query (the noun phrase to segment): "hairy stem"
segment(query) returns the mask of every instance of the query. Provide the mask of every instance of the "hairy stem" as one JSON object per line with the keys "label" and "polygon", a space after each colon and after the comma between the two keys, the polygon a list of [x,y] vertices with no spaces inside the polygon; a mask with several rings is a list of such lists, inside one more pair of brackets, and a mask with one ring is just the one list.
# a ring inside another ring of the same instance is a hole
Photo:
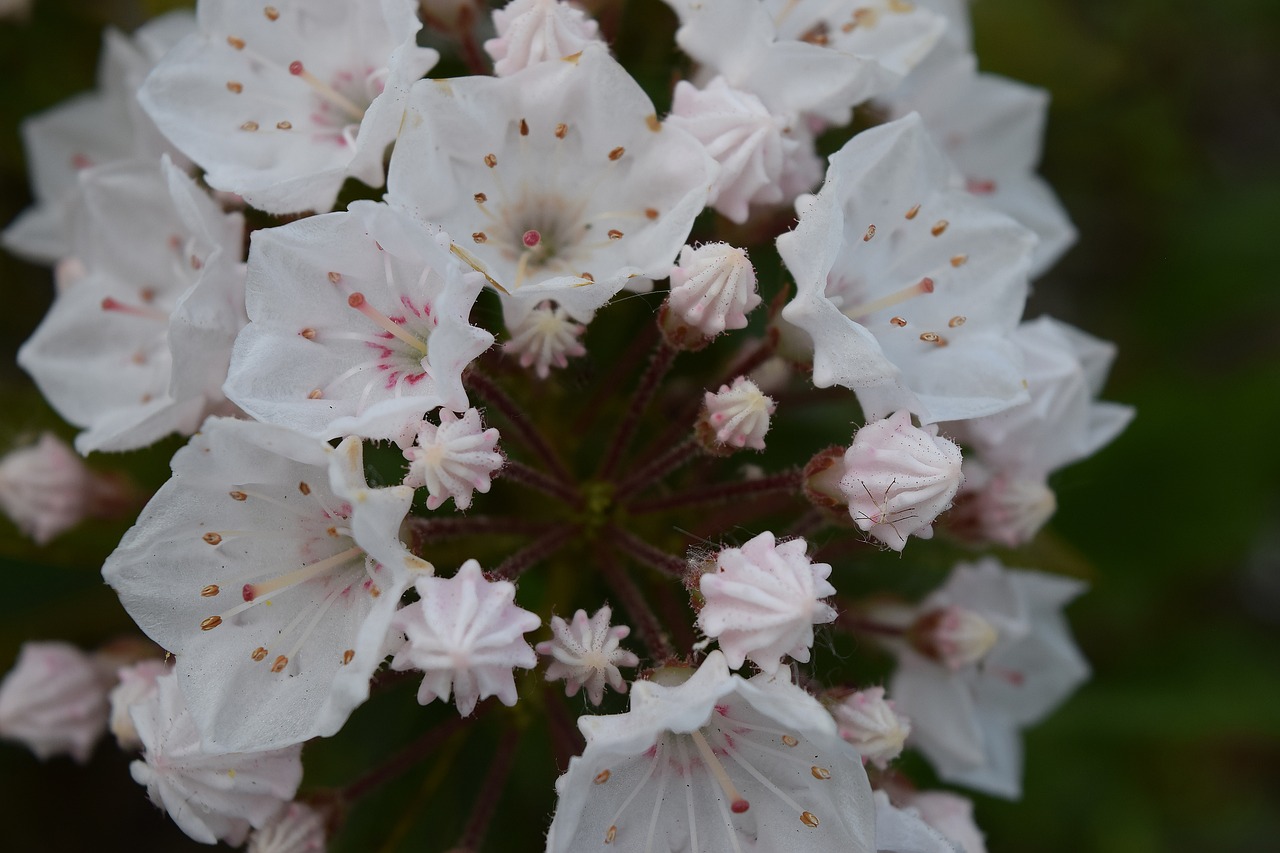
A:
{"label": "hairy stem", "polygon": [[474,718],[451,718],[429,730],[415,741],[394,754],[390,760],[370,771],[342,790],[342,800],[352,802],[384,783],[400,775],[431,755],[455,734],[475,719],[487,712],[495,704],[490,700],[478,706]]}
{"label": "hairy stem", "polygon": [[534,565],[552,555],[569,542],[580,531],[576,525],[568,524],[552,528],[542,536],[507,558],[490,573],[494,578],[512,581]]}
{"label": "hairy stem", "polygon": [[615,555],[606,548],[601,548],[598,558],[602,574],[628,616],[638,635],[656,660],[662,661],[674,658],[674,650],[661,628],[660,621],[633,580],[618,562]]}
{"label": "hairy stem", "polygon": [[502,477],[560,500],[572,507],[579,508],[582,504],[582,497],[576,490],[562,482],[524,464],[515,460],[507,459],[499,473]]}
{"label": "hairy stem", "polygon": [[606,532],[614,545],[627,555],[639,563],[671,577],[683,578],[687,570],[685,561],[650,545],[630,532],[612,525]]}
{"label": "hairy stem", "polygon": [[463,832],[456,845],[456,850],[479,851],[510,775],[519,743],[521,733],[519,729],[513,728],[507,730],[498,744],[490,768],[482,784]]}
{"label": "hairy stem", "polygon": [[665,452],[654,458],[633,473],[619,485],[615,494],[615,501],[620,502],[631,496],[642,492],[695,457],[699,451],[700,446],[695,438],[691,436],[682,442],[675,445]]}
{"label": "hairy stem", "polygon": [[572,479],[566,467],[557,454],[523,409],[490,378],[477,370],[473,369],[464,374],[464,381],[503,415],[510,424],[517,438],[538,456],[556,478],[569,483]]}
{"label": "hairy stem", "polygon": [[677,350],[660,340],[635,392],[631,397],[628,408],[619,424],[605,455],[598,476],[603,479],[610,477],[616,469],[639,427],[640,421],[653,398],[661,381],[673,363]]}
{"label": "hairy stem", "polygon": [[701,489],[687,491],[668,496],[635,503],[629,508],[633,514],[653,513],[673,509],[689,508],[774,493],[799,490],[802,480],[802,472],[797,469],[788,471],[754,480],[720,484]]}

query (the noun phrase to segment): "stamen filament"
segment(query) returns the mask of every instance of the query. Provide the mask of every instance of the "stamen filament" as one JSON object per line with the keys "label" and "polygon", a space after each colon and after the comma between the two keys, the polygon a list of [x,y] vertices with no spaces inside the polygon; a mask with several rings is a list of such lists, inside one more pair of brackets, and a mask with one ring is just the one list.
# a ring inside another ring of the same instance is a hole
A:
{"label": "stamen filament", "polygon": [[875,300],[849,309],[843,313],[852,318],[863,318],[885,309],[895,306],[916,296],[933,292],[934,288],[933,278],[925,277],[918,282]]}
{"label": "stamen filament", "polygon": [[357,310],[392,335],[418,350],[425,357],[428,352],[426,343],[408,332],[401,326],[368,304],[363,294],[357,292],[351,294],[348,299],[349,306]]}
{"label": "stamen filament", "polygon": [[363,120],[366,111],[345,96],[320,80],[306,70],[302,62],[296,60],[289,65],[290,73],[298,77],[312,87],[318,95],[342,109],[351,118],[358,123]]}
{"label": "stamen filament", "polygon": [[749,809],[749,803],[736,788],[721,763],[700,731],[696,730],[690,733],[694,743],[708,767],[729,800],[733,813],[743,813]]}
{"label": "stamen filament", "polygon": [[106,297],[101,301],[101,306],[104,311],[112,311],[142,318],[166,322],[170,319],[166,313],[158,309],[146,306],[127,304],[110,297]]}
{"label": "stamen filament", "polygon": [[268,581],[257,584],[246,584],[243,589],[244,601],[249,602],[255,599],[304,582],[344,563],[349,562],[364,553],[358,546],[346,550]]}

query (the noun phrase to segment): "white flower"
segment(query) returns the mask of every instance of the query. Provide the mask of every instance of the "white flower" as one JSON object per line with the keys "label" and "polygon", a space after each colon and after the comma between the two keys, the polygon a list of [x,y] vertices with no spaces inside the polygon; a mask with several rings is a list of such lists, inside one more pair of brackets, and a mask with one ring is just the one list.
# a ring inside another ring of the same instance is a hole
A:
{"label": "white flower", "polygon": [[190,435],[207,415],[230,410],[222,392],[233,339],[244,323],[242,250],[243,220],[239,214],[223,214],[216,203],[168,160],[144,164],[134,161],[100,167],[81,174],[82,205],[74,252],[83,272],[73,285],[61,289],[47,316],[19,352],[19,360],[57,411],[70,422],[85,429],[75,440],[78,451],[135,449],[147,445],[174,431]]}
{"label": "white flower", "polygon": [[847,502],[850,516],[862,530],[896,551],[902,551],[909,536],[925,539],[933,537],[932,523],[950,505],[962,482],[960,449],[952,442],[940,436],[936,424],[920,428],[913,425],[909,411],[901,411],[888,418],[870,423],[858,430],[845,456],[839,487]]}
{"label": "white flower", "polygon": [[838,726],[840,736],[857,749],[864,759],[882,769],[900,754],[911,729],[910,720],[894,711],[893,702],[885,699],[884,688],[873,687],[847,695],[831,709]]}
{"label": "white flower", "polygon": [[930,50],[945,28],[945,21],[936,14],[896,0],[690,0],[667,0],[680,17],[681,25],[675,37],[683,50],[737,89],[754,93],[776,114],[812,112],[835,124],[847,124],[852,106],[892,89]]}
{"label": "white flower", "polygon": [[250,834],[246,853],[323,853],[326,849],[326,831],[324,815],[301,802],[291,802],[268,823]]}
{"label": "white flower", "polygon": [[195,840],[211,845],[220,840],[236,847],[243,843],[251,827],[263,827],[293,796],[302,778],[301,746],[254,753],[211,754],[204,751],[195,721],[185,704],[177,683],[178,676],[168,675],[158,679],[154,696],[132,710],[134,726],[145,748],[142,760],[133,761],[130,768],[134,780],[145,787],[152,802],[166,811],[182,831]]}
{"label": "white flower", "polygon": [[882,790],[875,790],[874,795],[876,815],[876,844],[878,853],[957,853],[951,842],[913,810],[896,808],[890,801],[889,795]]}
{"label": "white flower", "polygon": [[413,0],[352,3],[347,0],[278,0],[267,7],[257,0],[200,0],[197,12],[200,30],[178,44],[149,76],[138,97],[155,123],[180,150],[205,169],[209,186],[242,195],[251,205],[272,213],[330,210],[348,175],[374,187],[383,184],[383,154],[400,129],[408,88],[437,63],[438,53],[415,45],[420,25]]}
{"label": "white flower", "polygon": [[94,661],[74,646],[60,642],[27,642],[22,645],[16,663],[0,683],[0,737],[21,742],[43,760],[55,755],[68,754],[81,764],[87,761],[106,728],[108,715],[107,688]]}
{"label": "white flower", "polygon": [[870,421],[906,408],[926,422],[984,416],[1026,401],[1018,349],[1009,338],[1022,312],[1034,235],[954,186],[952,168],[931,142],[918,117],[912,116],[859,133],[832,157],[826,183],[818,195],[799,200],[800,226],[777,239],[778,249],[797,283],[797,296],[783,309],[783,317],[805,331],[814,342],[813,382],[822,388],[836,383],[855,390]]}
{"label": "white flower", "polygon": [[764,450],[764,437],[770,427],[770,417],[776,409],[776,403],[769,397],[763,394],[753,382],[745,377],[737,377],[731,385],[722,385],[718,392],[705,392],[704,405],[698,424],[700,436],[711,449],[735,449],[749,447],[758,450]]}
{"label": "white flower", "polygon": [[699,588],[706,602],[698,615],[697,626],[709,636],[717,639],[731,669],[739,669],[748,658],[769,675],[777,672],[784,655],[802,662],[808,661],[813,640],[813,625],[834,621],[837,612],[821,600],[837,592],[827,580],[832,566],[813,562],[806,556],[806,541],[798,537],[777,545],[771,532],[763,532],[738,548],[725,548],[716,557],[716,571],[702,575]]}
{"label": "white flower", "polygon": [[105,31],[98,73],[98,89],[78,96],[25,120],[21,129],[35,203],[6,228],[2,236],[4,247],[30,260],[52,264],[72,252],[73,220],[78,207],[78,174],[88,168],[134,159],[150,163],[166,153],[185,164],[145,115],[136,99],[136,91],[153,66],[171,47],[196,27],[194,17],[189,11],[176,11],[149,21],[129,37],[112,28]]}
{"label": "white flower", "polygon": [[484,282],[479,275],[464,272],[447,251],[447,238],[378,203],[356,202],[349,211],[312,217],[254,234],[246,288],[250,322],[235,343],[226,389],[231,398],[253,416],[325,439],[353,435],[410,443],[424,415],[439,405],[463,411],[469,403],[460,377],[465,367],[492,344],[492,334],[469,324],[469,315]]}
{"label": "white flower", "polygon": [[431,568],[404,548],[396,535],[414,497],[410,487],[369,488],[365,482],[361,444],[350,438],[337,448],[278,427],[247,421],[211,419],[173,461],[174,478],[160,489],[102,571],[133,618],[153,640],[177,656],[176,676],[209,748],[229,751],[273,748],[335,733],[368,694],[369,678],[384,656],[383,645],[393,612],[412,577]]}
{"label": "white flower", "polygon": [[142,743],[134,726],[131,711],[134,706],[149,700],[155,694],[157,678],[171,670],[164,660],[151,658],[143,660],[118,670],[119,683],[109,692],[110,713],[109,727],[121,749],[128,750],[140,748]]}
{"label": "white flower", "polygon": [[112,517],[128,507],[131,499],[128,488],[122,480],[93,472],[67,445],[50,432],[44,432],[34,444],[12,450],[0,459],[0,508],[24,534],[42,546],[87,517]]}
{"label": "white flower", "polygon": [[727,331],[747,327],[746,314],[759,305],[761,300],[756,291],[756,274],[745,251],[725,243],[708,243],[697,247],[685,246],[681,251],[678,265],[671,272],[671,290],[668,300],[669,307],[679,318],[708,339]]}
{"label": "white flower", "polygon": [[1012,548],[1029,543],[1057,510],[1057,498],[1043,476],[1021,477],[993,472],[976,459],[969,459],[964,464],[965,486],[946,522],[948,529],[963,539],[979,543],[996,543]]}
{"label": "white flower", "polygon": [[452,498],[458,510],[470,508],[474,491],[488,493],[491,483],[490,477],[505,463],[502,454],[494,451],[500,434],[496,428],[483,429],[478,409],[470,408],[460,417],[447,409],[441,409],[439,415],[440,424],[422,423],[417,435],[417,445],[404,450],[404,456],[411,463],[404,484],[415,488],[425,486],[428,490],[427,508],[434,511],[448,499]]}
{"label": "white flower", "polygon": [[499,76],[507,76],[536,63],[558,60],[581,52],[587,45],[600,42],[597,23],[581,9],[569,3],[556,0],[512,0],[505,7],[493,11],[492,16],[497,36],[484,42],[484,49],[494,61],[494,73]]}
{"label": "white flower", "polygon": [[813,853],[870,853],[875,850],[875,826],[871,792],[858,754],[837,736],[832,718],[810,695],[788,682],[761,675],[748,681],[730,673],[722,654],[716,651],[682,684],[680,671],[660,670],[653,680],[634,683],[629,713],[578,719],[588,743],[582,756],[571,759],[568,771],[556,783],[559,800],[547,844],[547,853],[572,853],[601,847],[629,853],[662,849],[733,853],[746,850],[777,851],[802,848]]}
{"label": "white flower", "polygon": [[552,298],[577,320],[584,322],[634,277],[664,278],[704,204],[715,166],[695,138],[659,123],[649,98],[603,47],[591,45],[571,60],[539,63],[507,78],[469,77],[445,81],[424,81],[414,87],[405,126],[391,158],[387,202],[446,229],[455,241],[454,250],[503,293],[508,326],[516,326],[537,304]]}
{"label": "white flower", "polygon": [[969,799],[948,791],[935,790],[918,791],[893,784],[888,790],[895,805],[914,814],[946,838],[956,849],[957,853],[987,853],[984,835],[973,819],[973,803]]}
{"label": "white flower", "polygon": [[802,169],[806,157],[812,158],[813,140],[802,122],[773,115],[753,93],[733,89],[723,77],[717,76],[700,90],[685,80],[675,86],[672,112],[666,124],[685,130],[698,139],[721,167],[711,188],[707,203],[735,223],[747,221],[750,206],[784,203],[791,200],[785,186],[787,172]]}
{"label": "white flower", "polygon": [[618,667],[636,667],[640,659],[633,653],[620,647],[620,641],[630,635],[630,628],[624,625],[610,626],[611,610],[606,604],[589,618],[584,610],[577,610],[570,624],[558,616],[552,616],[551,625],[554,636],[552,640],[539,643],[535,648],[539,654],[553,658],[546,672],[546,679],[550,681],[563,678],[566,683],[566,696],[572,696],[585,686],[587,695],[592,704],[597,706],[602,702],[606,681],[616,692],[625,693],[627,688]]}
{"label": "white flower", "polygon": [[536,374],[540,379],[547,379],[552,366],[566,368],[568,358],[586,355],[586,350],[579,340],[587,327],[572,321],[565,309],[547,300],[510,325],[510,339],[503,344],[504,351],[517,355],[520,366],[526,368],[533,366]]}
{"label": "white flower", "polygon": [[[910,632],[918,647],[895,644],[900,664],[889,685],[897,707],[912,719],[911,741],[931,760],[942,779],[1013,799],[1020,794],[1022,763],[1020,730],[1042,719],[1088,676],[1088,667],[1073,643],[1060,609],[1083,590],[1081,582],[1029,571],[1008,570],[992,557],[976,563],[958,565],[945,585],[916,607],[917,623]],[[963,617],[948,635],[959,642],[952,657],[936,643],[938,635],[929,629],[957,614]]]}
{"label": "white flower", "polygon": [[439,697],[447,702],[451,694],[462,717],[471,714],[480,699],[496,695],[504,705],[513,706],[518,699],[512,668],[534,668],[538,657],[522,636],[542,624],[538,616],[514,604],[515,586],[508,581],[488,582],[475,560],[468,560],[453,578],[421,577],[415,585],[421,599],[397,612],[391,628],[406,635],[407,643],[396,653],[390,667],[395,670],[420,669],[425,675],[416,697],[424,705]]}

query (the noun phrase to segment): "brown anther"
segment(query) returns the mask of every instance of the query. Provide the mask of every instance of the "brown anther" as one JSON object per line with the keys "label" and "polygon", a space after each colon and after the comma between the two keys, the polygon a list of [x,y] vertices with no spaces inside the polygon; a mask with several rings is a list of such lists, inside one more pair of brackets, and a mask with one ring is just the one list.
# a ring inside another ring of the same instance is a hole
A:
{"label": "brown anther", "polygon": [[326,529],[326,534],[330,536],[335,538],[339,535],[337,530],[335,526],[331,526]]}
{"label": "brown anther", "polygon": [[875,9],[869,8],[858,8],[853,13],[853,19],[860,25],[871,26],[875,25],[878,15]]}
{"label": "brown anther", "polygon": [[219,626],[222,622],[222,618],[219,616],[212,616],[203,620],[200,625],[202,631],[209,631]]}
{"label": "brown anther", "polygon": [[236,490],[229,492],[229,496],[234,500],[242,502],[246,501],[248,496],[245,492]]}
{"label": "brown anther", "polygon": [[271,21],[276,21],[280,17],[280,13],[276,7],[272,6],[266,6],[264,9],[264,14],[267,19]]}
{"label": "brown anther", "polygon": [[250,120],[243,123],[240,127],[241,130],[246,131],[255,131],[259,129],[259,124],[255,121]]}
{"label": "brown anther", "polygon": [[644,212],[646,217],[650,220],[656,220],[659,216],[659,211],[654,208],[646,208]]}
{"label": "brown anther", "polygon": [[950,260],[950,262],[953,267],[958,268],[967,262],[967,254],[959,254],[954,256]]}
{"label": "brown anther", "polygon": [[307,327],[298,332],[300,336],[308,340],[314,340],[317,334],[315,328]]}
{"label": "brown anther", "polygon": [[604,769],[597,774],[593,780],[595,784],[602,784],[608,781],[611,775],[610,770]]}
{"label": "brown anther", "polygon": [[201,597],[212,597],[217,596],[220,592],[220,587],[215,584],[210,584],[203,587],[201,591]]}
{"label": "brown anther", "polygon": [[621,239],[624,235],[620,230],[616,229],[610,229],[607,233],[608,238],[612,240],[616,240]]}
{"label": "brown anther", "polygon": [[312,390],[307,394],[308,399],[312,399],[314,400],[323,398],[323,393],[322,389],[317,388]]}
{"label": "brown anther", "polygon": [[841,31],[846,34],[851,33],[857,27],[857,23],[854,21],[849,21],[841,26]]}
{"label": "brown anther", "polygon": [[144,287],[139,292],[139,297],[141,301],[147,304],[151,304],[155,300],[156,294],[155,289],[148,287]]}
{"label": "brown anther", "polygon": [[375,585],[371,585],[369,589],[369,593],[371,597],[375,598],[380,597],[381,591],[379,587]]}
{"label": "brown anther", "polygon": [[943,346],[947,345],[947,340],[943,337],[933,332],[925,332],[920,335],[920,341],[933,344],[937,346]]}
{"label": "brown anther", "polygon": [[914,5],[904,0],[889,0],[888,7],[892,12],[901,13],[909,13],[915,9]]}
{"label": "brown anther", "polygon": [[475,243],[485,243],[487,240],[487,236],[484,232],[481,231],[477,232],[473,232],[472,238]]}
{"label": "brown anther", "polygon": [[591,282],[595,281],[594,277],[588,272],[579,273],[579,277],[587,281]]}
{"label": "brown anther", "polygon": [[274,661],[271,667],[271,672],[276,673],[280,673],[287,667],[289,660],[286,656],[280,654]]}
{"label": "brown anther", "polygon": [[202,536],[203,541],[210,545],[215,546],[221,543],[222,539],[221,535],[215,532],[208,532]]}
{"label": "brown anther", "polygon": [[487,200],[487,195],[482,192],[478,192],[474,194],[473,198],[476,203],[481,204],[485,203]]}
{"label": "brown anther", "polygon": [[920,205],[916,204],[907,211],[904,217],[909,220],[913,220],[918,214],[920,210]]}
{"label": "brown anther", "polygon": [[875,236],[876,232],[876,227],[874,224],[870,224],[867,229],[862,238],[864,242],[868,242]]}
{"label": "brown anther", "polygon": [[646,125],[651,132],[660,132],[662,128],[662,125],[656,114],[651,113],[645,117]]}
{"label": "brown anther", "polygon": [[784,744],[789,747],[793,747],[797,746],[799,742],[797,738],[788,734],[784,734],[781,739]]}
{"label": "brown anther", "polygon": [[830,779],[832,775],[830,770],[816,765],[811,767],[811,773],[814,778],[820,780],[826,780]]}
{"label": "brown anther", "polygon": [[900,328],[905,327],[907,323],[906,319],[900,316],[895,316],[890,319],[890,323],[895,326]]}
{"label": "brown anther", "polygon": [[615,840],[617,833],[617,829],[616,825],[611,825],[608,829],[605,835],[605,844],[610,844]]}
{"label": "brown anther", "polygon": [[626,149],[622,146],[618,146],[609,152],[608,157],[611,161],[618,161],[624,154]]}
{"label": "brown anther", "polygon": [[566,123],[558,123],[555,128],[554,134],[557,139],[564,139],[566,135],[568,127]]}
{"label": "brown anther", "polygon": [[300,492],[305,496],[311,494],[311,487],[304,481],[300,481],[298,487]]}
{"label": "brown anther", "polygon": [[520,118],[519,131],[521,136],[529,136],[529,128],[527,122],[524,118]]}
{"label": "brown anther", "polygon": [[343,652],[342,659],[342,665],[349,665],[354,658],[355,654],[353,649],[348,649]]}
{"label": "brown anther", "polygon": [[485,155],[484,160],[485,165],[491,168],[496,167],[497,163],[497,158],[495,154],[491,153]]}
{"label": "brown anther", "polygon": [[276,126],[278,130],[286,131],[292,129],[292,123],[287,120],[284,120],[277,122]]}
{"label": "brown anther", "polygon": [[809,811],[803,811],[800,817],[801,822],[805,825],[812,828],[816,828],[820,822],[818,817]]}
{"label": "brown anther", "polygon": [[826,46],[829,42],[828,30],[825,22],[820,21],[799,37],[799,40],[805,42],[819,46]]}
{"label": "brown anther", "polygon": [[932,235],[936,237],[945,232],[949,224],[947,220],[943,219],[934,224],[931,229]]}
{"label": "brown anther", "polygon": [[226,40],[231,47],[236,50],[243,50],[246,44],[243,39],[233,36],[228,36]]}
{"label": "brown anther", "polygon": [[342,281],[342,274],[338,272],[334,271],[330,271],[327,275],[328,279],[331,283],[336,285]]}
{"label": "brown anther", "polygon": [[251,654],[251,659],[258,663],[264,660],[268,653],[268,650],[264,647],[257,647]]}
{"label": "brown anther", "polygon": [[958,315],[951,318],[948,323],[949,327],[954,328],[961,326],[966,322],[967,318],[960,315]]}
{"label": "brown anther", "polygon": [[140,403],[146,404],[150,402],[153,398],[150,393],[144,393],[140,398]]}
{"label": "brown anther", "polygon": [[227,90],[233,93],[238,94],[242,93],[243,89],[243,84],[237,81],[227,81],[226,86]]}

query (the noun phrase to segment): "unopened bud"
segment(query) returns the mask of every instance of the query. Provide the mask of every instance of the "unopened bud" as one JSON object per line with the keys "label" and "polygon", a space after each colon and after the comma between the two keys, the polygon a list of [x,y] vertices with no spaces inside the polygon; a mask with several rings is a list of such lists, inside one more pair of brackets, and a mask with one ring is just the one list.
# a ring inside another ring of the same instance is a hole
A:
{"label": "unopened bud", "polygon": [[770,427],[770,418],[776,409],[776,404],[771,398],[763,394],[755,384],[744,377],[739,377],[730,385],[723,385],[716,393],[706,392],[704,406],[697,423],[696,432],[698,439],[709,452],[716,455],[728,455],[736,450],[748,447],[758,450],[764,450],[764,437]]}
{"label": "unopened bud", "polygon": [[886,701],[883,687],[873,687],[849,695],[832,709],[840,736],[854,747],[865,760],[881,768],[900,755],[911,729],[909,720],[896,712],[891,701]]}
{"label": "unopened bud", "polygon": [[956,606],[950,606],[923,613],[909,631],[909,639],[916,650],[951,669],[955,670],[980,661],[991,651],[998,639],[998,633],[991,623],[974,611]]}
{"label": "unopened bud", "polygon": [[803,471],[803,489],[806,497],[815,507],[845,516],[847,500],[840,487],[840,482],[845,473],[844,461],[845,449],[838,446],[831,446],[821,451],[809,460]]}

